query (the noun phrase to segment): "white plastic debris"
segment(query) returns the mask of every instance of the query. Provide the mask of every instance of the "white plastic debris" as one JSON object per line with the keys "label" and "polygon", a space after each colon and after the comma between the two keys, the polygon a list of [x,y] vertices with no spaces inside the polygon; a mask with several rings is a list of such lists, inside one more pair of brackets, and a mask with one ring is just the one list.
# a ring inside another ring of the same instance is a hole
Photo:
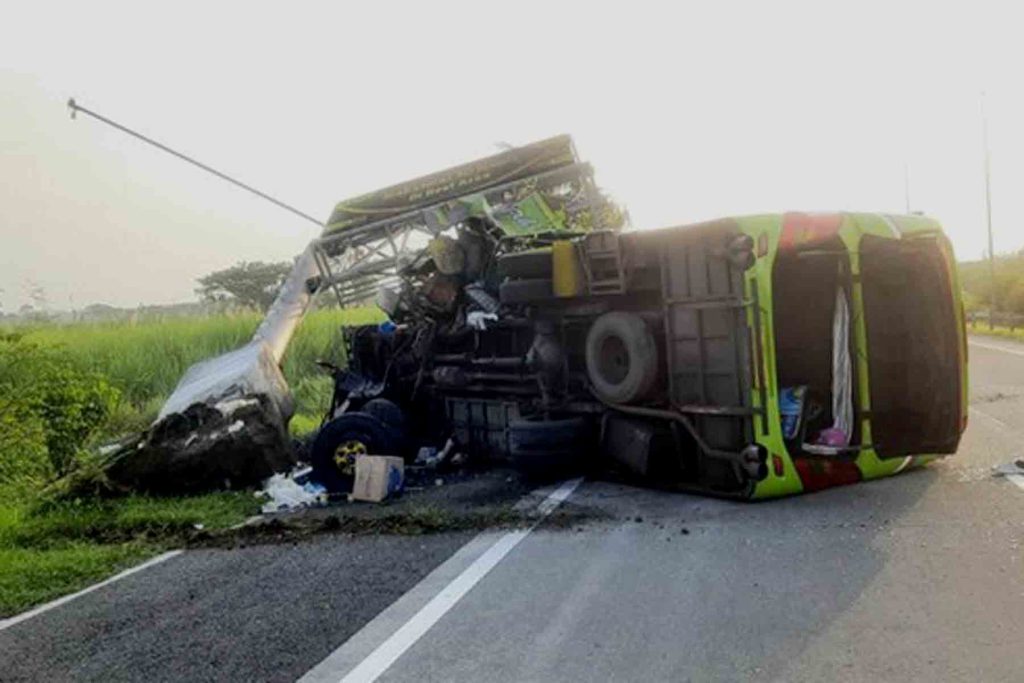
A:
{"label": "white plastic debris", "polygon": [[994,476],[1024,475],[1024,459],[1019,459],[993,468],[993,472]]}
{"label": "white plastic debris", "polygon": [[427,446],[419,448],[414,464],[418,466],[435,467],[439,459],[437,450],[435,447]]}
{"label": "white plastic debris", "polygon": [[265,481],[262,493],[270,499],[261,507],[262,513],[271,513],[326,505],[326,489],[318,483],[308,481],[304,484],[300,484],[294,479],[292,474],[276,474]]}
{"label": "white plastic debris", "polygon": [[230,417],[240,409],[258,405],[259,403],[258,399],[252,398],[235,398],[217,402],[214,407],[226,418]]}
{"label": "white plastic debris", "polygon": [[486,325],[488,321],[497,321],[498,317],[496,314],[479,311],[472,311],[467,314],[467,325],[471,328],[478,330],[486,330]]}

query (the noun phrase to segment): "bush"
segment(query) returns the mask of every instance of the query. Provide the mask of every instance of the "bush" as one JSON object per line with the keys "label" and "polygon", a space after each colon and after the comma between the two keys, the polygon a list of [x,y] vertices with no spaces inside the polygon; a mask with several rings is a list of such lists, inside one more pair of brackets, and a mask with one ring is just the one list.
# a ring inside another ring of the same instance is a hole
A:
{"label": "bush", "polygon": [[11,497],[22,498],[54,475],[47,456],[45,430],[40,419],[23,403],[11,401],[9,396],[0,396],[0,499]]}
{"label": "bush", "polygon": [[6,489],[34,488],[52,477],[64,475],[72,469],[117,403],[119,394],[101,375],[76,367],[62,350],[34,344],[16,336],[0,337],[0,486]]}

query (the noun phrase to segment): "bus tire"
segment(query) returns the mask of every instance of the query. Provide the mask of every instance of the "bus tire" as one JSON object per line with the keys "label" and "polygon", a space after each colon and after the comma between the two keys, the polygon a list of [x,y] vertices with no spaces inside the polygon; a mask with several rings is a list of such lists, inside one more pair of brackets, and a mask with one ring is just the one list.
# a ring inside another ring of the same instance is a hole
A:
{"label": "bus tire", "polygon": [[396,404],[388,399],[380,398],[376,398],[370,400],[362,406],[361,411],[373,416],[394,430],[404,435],[406,430],[406,423],[404,414],[401,408]]}
{"label": "bus tire", "polygon": [[614,311],[600,316],[591,326],[586,339],[586,362],[587,374],[595,392],[603,401],[615,404],[626,404],[641,401],[649,395],[657,382],[659,370],[659,358],[653,334],[645,322],[635,314],[626,312]]}
{"label": "bus tire", "polygon": [[570,450],[578,447],[586,440],[587,430],[587,421],[579,416],[564,419],[544,420],[525,419],[509,422],[509,448],[512,453],[520,450],[533,451],[545,449],[558,450]]}
{"label": "bus tire", "polygon": [[399,437],[394,429],[372,415],[362,412],[352,412],[343,414],[324,425],[314,440],[311,452],[312,478],[321,484],[330,492],[335,493],[351,491],[354,475],[354,460],[363,455],[397,455]]}

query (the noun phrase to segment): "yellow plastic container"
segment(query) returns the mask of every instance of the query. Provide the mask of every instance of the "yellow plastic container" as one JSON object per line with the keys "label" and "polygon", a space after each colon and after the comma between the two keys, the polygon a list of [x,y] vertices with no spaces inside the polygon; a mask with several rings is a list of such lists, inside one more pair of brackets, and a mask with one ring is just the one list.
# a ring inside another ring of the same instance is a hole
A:
{"label": "yellow plastic container", "polygon": [[553,293],[558,297],[572,297],[584,294],[585,284],[585,279],[578,253],[573,242],[566,240],[554,241],[552,248],[552,274]]}

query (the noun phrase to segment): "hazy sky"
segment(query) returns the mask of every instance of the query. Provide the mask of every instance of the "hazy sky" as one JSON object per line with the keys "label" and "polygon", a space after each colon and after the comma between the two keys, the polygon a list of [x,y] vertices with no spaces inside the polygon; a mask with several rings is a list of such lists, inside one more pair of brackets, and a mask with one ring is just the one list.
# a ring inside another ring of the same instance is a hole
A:
{"label": "hazy sky", "polygon": [[325,219],[336,200],[493,152],[498,142],[518,144],[566,131],[575,137],[580,154],[596,166],[598,181],[629,208],[636,227],[657,227],[731,214],[798,209],[904,210],[904,165],[909,166],[911,206],[943,220],[961,258],[978,258],[986,247],[979,92],[986,91],[990,124],[996,252],[1024,247],[1024,90],[1020,11],[1013,3],[947,2],[752,3],[432,2],[274,3],[278,11],[261,10],[262,3],[7,3],[0,5],[0,301],[7,312],[25,302],[29,282],[42,284],[54,309],[100,302],[123,306],[193,300],[194,278],[241,260],[282,260],[297,254],[317,231],[313,225],[85,117],[71,122],[63,105],[69,96]]}

